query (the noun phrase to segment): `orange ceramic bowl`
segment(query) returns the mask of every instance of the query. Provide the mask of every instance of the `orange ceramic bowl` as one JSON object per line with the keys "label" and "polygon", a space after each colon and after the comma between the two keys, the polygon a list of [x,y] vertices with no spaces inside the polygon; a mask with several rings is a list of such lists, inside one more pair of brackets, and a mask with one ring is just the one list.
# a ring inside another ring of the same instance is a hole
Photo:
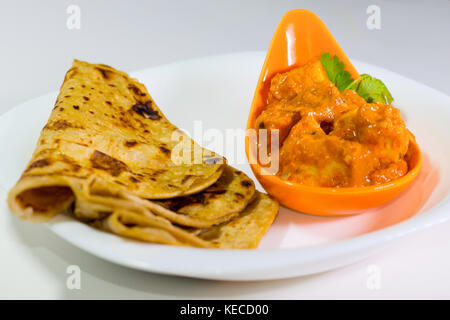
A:
{"label": "orange ceramic bowl", "polygon": [[[363,187],[341,188],[328,188],[308,186],[284,180],[275,175],[270,174],[258,164],[256,156],[249,146],[249,141],[247,137],[246,142],[246,153],[254,174],[266,191],[284,205],[298,211],[311,214],[327,216],[339,216],[360,213],[388,202],[399,194],[418,176],[422,163],[422,158],[420,150],[416,142],[412,141],[413,153],[409,162],[409,171],[405,176],[385,184]],[[247,129],[253,129],[256,118],[265,106],[271,78],[276,74],[302,65],[326,52],[337,55],[354,78],[359,77],[358,73],[325,25],[316,15],[309,11],[301,9],[288,11],[278,26],[271,43],[257,84],[247,124]]]}

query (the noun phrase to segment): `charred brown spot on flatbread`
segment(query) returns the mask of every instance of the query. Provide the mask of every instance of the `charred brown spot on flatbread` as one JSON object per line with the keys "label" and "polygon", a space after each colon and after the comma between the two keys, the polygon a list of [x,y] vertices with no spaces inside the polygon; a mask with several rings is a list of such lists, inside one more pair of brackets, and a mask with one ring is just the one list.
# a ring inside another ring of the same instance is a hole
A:
{"label": "charred brown spot on flatbread", "polygon": [[248,187],[252,186],[252,182],[248,181],[249,180],[245,180],[241,182],[242,186],[247,187]]}
{"label": "charred brown spot on flatbread", "polygon": [[159,148],[164,154],[169,155],[170,155],[171,151],[168,149],[162,146],[159,147]]}
{"label": "charred brown spot on flatbread", "polygon": [[154,120],[158,120],[161,119],[161,115],[159,115],[158,111],[154,110],[152,105],[152,101],[150,100],[149,100],[144,103],[140,102],[139,102],[134,105],[133,104],[132,110],[139,114],[140,115],[148,119]]}
{"label": "charred brown spot on flatbread", "polygon": [[135,95],[144,97],[145,95],[146,97],[146,93],[145,93],[139,89],[136,85],[132,84],[130,84],[128,85],[128,89],[130,89]]}
{"label": "charred brown spot on flatbread", "polygon": [[76,125],[64,119],[60,120],[58,120],[54,122],[48,123],[44,128],[44,129],[51,130],[64,130],[68,128],[77,128],[82,129],[82,126]]}
{"label": "charred brown spot on flatbread", "polygon": [[124,143],[126,147],[131,148],[137,145],[139,143],[136,141],[127,141]]}
{"label": "charred brown spot on flatbread", "polygon": [[103,78],[107,80],[111,78],[113,74],[113,72],[107,69],[99,67],[94,68],[99,71],[101,74]]}
{"label": "charred brown spot on flatbread", "polygon": [[42,159],[35,161],[29,165],[25,172],[27,172],[33,169],[34,168],[40,168],[48,166],[52,163],[51,162],[49,159]]}
{"label": "charred brown spot on flatbread", "polygon": [[129,178],[131,182],[136,183],[140,183],[142,182],[138,179],[132,176],[129,177],[131,178]]}
{"label": "charred brown spot on flatbread", "polygon": [[205,200],[205,196],[201,193],[197,194],[195,194],[190,196],[174,198],[167,201],[166,204],[169,210],[177,212],[178,211],[182,208],[193,204],[204,204],[206,199]]}
{"label": "charred brown spot on flatbread", "polygon": [[112,157],[100,151],[95,150],[90,159],[91,163],[94,168],[106,171],[113,176],[119,176],[123,172],[129,172],[131,171],[127,165],[123,162]]}

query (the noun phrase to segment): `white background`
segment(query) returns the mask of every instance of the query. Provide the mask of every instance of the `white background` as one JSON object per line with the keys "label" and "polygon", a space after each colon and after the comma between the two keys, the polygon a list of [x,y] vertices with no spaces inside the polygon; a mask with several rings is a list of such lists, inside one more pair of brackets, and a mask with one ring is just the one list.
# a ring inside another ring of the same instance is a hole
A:
{"label": "white background", "polygon": [[[127,71],[131,71],[185,59],[223,53],[266,49],[278,22],[286,11],[295,8],[309,8],[321,17],[349,56],[386,68],[424,83],[450,95],[450,1],[196,1],[2,1],[0,5],[0,114],[28,99],[58,89],[73,58],[108,64]],[[149,274],[120,267],[101,260],[83,252],[55,236],[45,227],[14,221],[12,230],[0,229],[0,298],[254,298],[364,298],[450,298],[450,225],[447,223],[398,241],[375,256],[353,265],[323,274],[286,280],[245,283],[205,281]],[[67,290],[66,285],[66,267],[72,264],[78,264],[82,271],[82,290]],[[381,30],[367,30],[366,25],[366,9],[371,3],[381,7]],[[81,7],[81,30],[70,30],[66,28],[67,8],[71,3]],[[381,287],[377,290],[368,289],[369,266],[374,266],[381,271]],[[0,225],[9,224],[11,217],[0,216]]]}

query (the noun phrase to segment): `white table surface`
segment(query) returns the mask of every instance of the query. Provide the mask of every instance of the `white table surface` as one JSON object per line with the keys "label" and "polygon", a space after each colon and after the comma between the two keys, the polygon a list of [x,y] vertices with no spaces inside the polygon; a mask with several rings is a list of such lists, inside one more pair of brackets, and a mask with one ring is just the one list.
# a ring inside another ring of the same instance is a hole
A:
{"label": "white table surface", "polygon": [[[338,1],[289,1],[74,1],[30,1],[4,1],[0,3],[1,66],[0,89],[0,114],[31,98],[56,89],[60,86],[65,71],[73,58],[108,64],[130,71],[184,59],[222,53],[266,49],[276,26],[284,12],[294,8],[306,8],[314,11],[324,20],[348,55],[397,72],[426,84],[450,95],[450,43],[448,33],[450,26],[450,1]],[[57,237],[44,226],[23,223],[11,215],[0,215],[0,298],[43,298],[82,299],[101,298],[200,299],[204,298],[233,299],[369,298],[450,298],[450,223],[443,224],[398,241],[378,254],[356,264],[322,274],[285,280],[246,283],[209,281],[157,275],[131,270],[109,263],[83,252]],[[366,26],[366,7],[373,4],[381,8],[381,30],[368,30]],[[72,4],[78,5],[81,10],[81,29],[71,31],[66,27],[67,7]],[[81,290],[68,290],[66,268],[73,263],[81,267]],[[380,273],[380,287],[372,290],[367,284],[371,276],[370,271],[374,266]],[[0,201],[4,204],[6,193],[0,189]]]}

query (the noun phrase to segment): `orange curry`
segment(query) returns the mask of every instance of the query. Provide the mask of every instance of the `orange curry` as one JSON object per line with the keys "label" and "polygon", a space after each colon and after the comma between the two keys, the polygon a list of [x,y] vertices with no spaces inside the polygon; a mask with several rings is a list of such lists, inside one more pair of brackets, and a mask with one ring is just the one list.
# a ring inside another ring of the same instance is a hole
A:
{"label": "orange curry", "polygon": [[341,93],[334,84],[330,82],[320,60],[315,60],[303,66],[284,73],[277,74],[272,78],[268,96],[267,105],[255,121],[255,128],[268,130],[269,137],[272,129],[279,129],[280,155],[280,164],[278,175],[283,179],[307,185],[326,187],[355,187],[379,184],[389,182],[406,174],[408,170],[408,158],[410,154],[409,141],[415,138],[407,129],[398,109],[392,106],[379,103],[368,103],[353,90],[345,90]]}

